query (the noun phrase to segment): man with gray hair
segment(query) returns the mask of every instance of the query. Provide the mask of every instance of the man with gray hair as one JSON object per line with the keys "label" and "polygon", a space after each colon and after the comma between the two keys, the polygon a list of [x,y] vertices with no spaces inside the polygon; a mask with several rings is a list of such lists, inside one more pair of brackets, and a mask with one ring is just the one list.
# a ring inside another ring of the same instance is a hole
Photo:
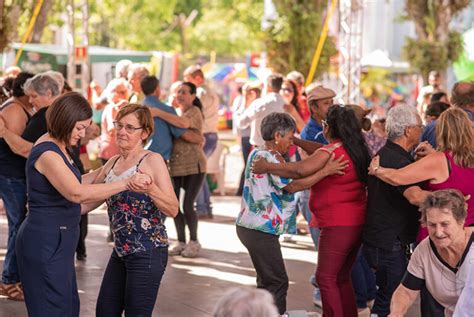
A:
{"label": "man with gray hair", "polygon": [[[372,313],[382,317],[390,314],[390,303],[392,295],[400,283],[405,272],[408,263],[407,254],[408,246],[415,241],[419,225],[419,218],[418,205],[422,202],[429,192],[423,191],[420,184],[416,184],[404,186],[393,186],[373,176],[369,176],[368,183],[368,201],[366,219],[363,232],[363,252],[369,264],[376,271],[376,280],[378,288]],[[422,129],[422,122],[414,106],[401,105],[393,108],[389,111],[386,121],[386,127],[388,134],[387,144],[376,154],[380,157],[380,167],[399,169],[415,161],[410,153],[419,142]]]}

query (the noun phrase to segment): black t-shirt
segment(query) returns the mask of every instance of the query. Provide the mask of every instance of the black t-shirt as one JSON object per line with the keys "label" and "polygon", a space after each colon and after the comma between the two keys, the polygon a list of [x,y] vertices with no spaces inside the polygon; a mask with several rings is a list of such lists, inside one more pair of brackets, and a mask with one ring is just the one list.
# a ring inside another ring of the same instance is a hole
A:
{"label": "black t-shirt", "polygon": [[23,138],[28,141],[34,143],[44,134],[47,133],[46,115],[47,107],[45,107],[37,111],[31,118],[22,135]]}
{"label": "black t-shirt", "polygon": [[[368,202],[366,218],[363,233],[363,243],[367,245],[384,249],[390,251],[398,238],[403,245],[407,245],[415,241],[419,226],[420,213],[417,206],[411,205],[403,195],[404,191],[412,186],[422,186],[422,184],[417,184],[402,186],[393,186],[384,182],[375,176],[369,176],[368,183]],[[387,141],[386,145],[379,150],[378,154],[380,157],[380,166],[390,168],[398,169],[410,164],[414,161],[413,157],[401,147],[393,142]]]}

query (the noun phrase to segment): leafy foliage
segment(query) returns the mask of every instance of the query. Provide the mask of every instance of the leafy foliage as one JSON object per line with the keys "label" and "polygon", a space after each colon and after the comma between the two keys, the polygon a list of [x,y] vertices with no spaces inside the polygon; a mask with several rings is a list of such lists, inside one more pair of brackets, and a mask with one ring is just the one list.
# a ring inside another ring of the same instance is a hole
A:
{"label": "leafy foliage", "polygon": [[[156,1],[136,0],[119,1],[111,0],[89,1],[89,44],[100,45],[127,49],[177,51],[187,56],[191,54],[208,54],[213,51],[219,56],[241,56],[248,52],[267,51],[271,66],[278,71],[287,71],[295,68],[304,73],[308,72],[313,54],[322,26],[326,1],[318,0],[274,0],[279,16],[272,21],[268,29],[262,30],[262,17],[264,13],[264,0],[160,0]],[[59,0],[46,0],[53,4],[46,17],[47,21],[42,27],[36,29],[33,38],[52,43],[55,29],[64,24],[67,1]],[[17,30],[22,36],[31,17],[36,0],[17,1],[22,3]],[[327,38],[318,69],[320,73],[329,66],[329,57],[336,52],[332,39]],[[18,41],[20,36],[12,34],[3,38],[5,44],[14,40]],[[10,13],[4,10],[3,19]],[[0,46],[2,36],[0,27]],[[80,16],[80,7],[76,11]]]}
{"label": "leafy foliage", "polygon": [[18,28],[25,25],[24,12],[30,10],[31,5],[28,1],[16,0],[0,0],[0,15],[1,13],[0,22],[0,50],[2,51],[8,44],[18,36]]}
{"label": "leafy foliage", "polygon": [[[270,64],[276,71],[285,72],[295,69],[307,74],[309,70],[316,45],[320,35],[324,21],[323,11],[325,7],[326,2],[322,1],[308,0],[273,0],[279,17],[270,22],[270,26],[266,32],[265,41]],[[337,52],[332,38],[328,37],[324,45],[323,50],[318,67],[318,73],[320,74],[328,69],[329,65],[329,58]]]}
{"label": "leafy foliage", "polygon": [[426,81],[430,70],[436,70],[444,73],[451,62],[457,61],[463,49],[463,42],[460,33],[449,29],[449,25],[452,19],[465,8],[470,5],[470,0],[405,0],[405,8],[406,14],[403,19],[414,21],[417,38],[416,39],[408,37],[404,48],[404,53],[412,66],[420,72]]}

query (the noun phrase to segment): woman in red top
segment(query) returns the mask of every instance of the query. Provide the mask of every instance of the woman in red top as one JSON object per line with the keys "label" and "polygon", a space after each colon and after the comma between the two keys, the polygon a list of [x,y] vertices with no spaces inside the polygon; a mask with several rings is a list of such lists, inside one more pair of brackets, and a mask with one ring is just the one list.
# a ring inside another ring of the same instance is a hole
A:
{"label": "woman in red top", "polygon": [[313,174],[323,167],[332,154],[338,160],[346,159],[349,163],[343,175],[335,175],[327,177],[311,187],[310,208],[314,216],[312,225],[316,225],[322,229],[319,240],[318,263],[316,278],[321,292],[323,311],[323,316],[350,317],[358,315],[354,293],[351,282],[351,273],[361,242],[361,236],[366,210],[366,195],[365,186],[370,158],[361,130],[360,122],[355,118],[354,110],[337,105],[333,105],[328,111],[327,120],[322,122],[325,136],[331,143],[316,151],[303,161],[281,164],[272,164],[260,161],[253,163],[254,172],[269,172],[281,176],[297,178]]}

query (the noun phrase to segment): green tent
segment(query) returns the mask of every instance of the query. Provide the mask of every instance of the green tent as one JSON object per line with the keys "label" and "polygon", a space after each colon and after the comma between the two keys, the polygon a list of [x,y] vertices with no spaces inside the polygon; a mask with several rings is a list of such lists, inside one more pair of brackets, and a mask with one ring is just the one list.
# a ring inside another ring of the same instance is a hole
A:
{"label": "green tent", "polygon": [[[23,69],[31,72],[36,73],[48,70],[58,70],[60,65],[67,65],[67,47],[58,45],[48,44],[25,44],[21,55],[18,64]],[[99,46],[90,46],[88,52],[90,64],[99,63],[115,63],[123,59],[127,59],[133,62],[149,62],[152,56],[152,52],[144,52],[118,49]],[[15,56],[22,44],[14,43],[9,46]]]}

